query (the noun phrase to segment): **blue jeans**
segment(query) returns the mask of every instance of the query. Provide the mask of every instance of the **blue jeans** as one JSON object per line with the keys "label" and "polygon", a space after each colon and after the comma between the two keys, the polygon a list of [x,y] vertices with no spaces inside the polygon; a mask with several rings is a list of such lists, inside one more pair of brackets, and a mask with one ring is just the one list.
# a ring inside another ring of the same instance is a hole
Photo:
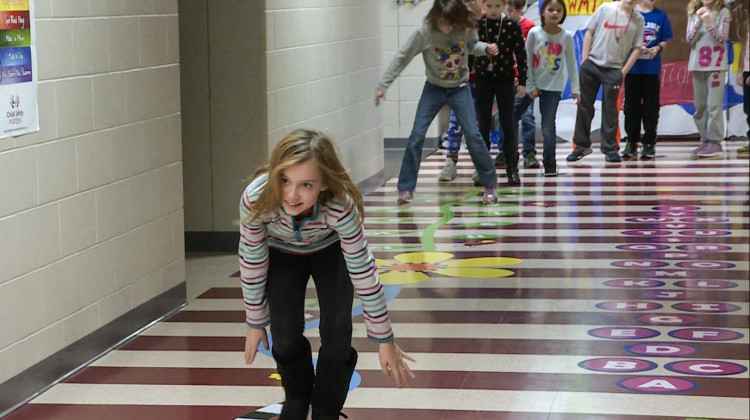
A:
{"label": "blue jeans", "polygon": [[516,136],[518,139],[518,133],[517,133],[519,121],[521,122],[521,130],[522,152],[523,156],[525,156],[530,152],[536,152],[535,147],[535,133],[536,127],[533,110],[533,106],[534,100],[530,98],[527,93],[523,98],[515,98],[514,107],[514,127],[516,131]]}
{"label": "blue jeans", "polygon": [[561,98],[561,92],[557,91],[552,91],[540,90],[539,100],[541,119],[541,127],[543,139],[543,157],[544,161],[555,158],[556,148],[556,122],[555,120],[559,102]]}
{"label": "blue jeans", "polygon": [[491,157],[478,128],[473,100],[468,83],[456,88],[441,88],[426,81],[418,105],[413,126],[402,162],[397,187],[399,191],[413,191],[416,185],[424,141],[429,126],[443,105],[448,104],[455,115],[462,129],[470,155],[483,185],[494,188],[498,182]]}

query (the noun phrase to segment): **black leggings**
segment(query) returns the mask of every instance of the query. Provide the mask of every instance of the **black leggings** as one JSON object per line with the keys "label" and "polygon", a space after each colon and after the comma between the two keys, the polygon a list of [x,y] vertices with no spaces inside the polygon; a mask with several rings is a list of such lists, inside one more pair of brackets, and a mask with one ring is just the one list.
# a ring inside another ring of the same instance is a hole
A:
{"label": "black leggings", "polygon": [[269,265],[266,289],[267,300],[269,305],[274,354],[284,361],[289,362],[304,357],[309,348],[308,340],[303,336],[304,326],[304,303],[306,288],[309,278],[313,277],[319,302],[321,347],[319,357],[329,360],[346,361],[351,358],[352,315],[353,287],[339,243],[339,241],[313,254],[303,255],[290,254],[271,248],[269,250]]}

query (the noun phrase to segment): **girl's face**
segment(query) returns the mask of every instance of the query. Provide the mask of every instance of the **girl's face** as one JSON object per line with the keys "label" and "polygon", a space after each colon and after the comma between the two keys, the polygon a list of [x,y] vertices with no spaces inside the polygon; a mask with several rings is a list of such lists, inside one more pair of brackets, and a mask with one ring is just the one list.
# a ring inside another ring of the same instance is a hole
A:
{"label": "girl's face", "polygon": [[282,186],[283,190],[282,199],[282,207],[287,214],[294,216],[298,216],[304,214],[312,209],[316,202],[320,193],[328,188],[323,181],[323,177],[317,163],[312,158],[306,161],[290,167],[282,171]]}
{"label": "girl's face", "polygon": [[505,5],[505,0],[484,0],[484,9],[486,13],[487,18],[494,20],[498,20],[501,19],[503,10]]}
{"label": "girl's face", "polygon": [[447,34],[451,33],[454,29],[454,25],[451,24],[442,19],[440,19],[438,25],[438,30],[443,33]]}
{"label": "girl's face", "polygon": [[480,18],[482,14],[482,1],[480,0],[464,0],[464,2],[467,6],[470,11],[476,19]]}
{"label": "girl's face", "polygon": [[563,6],[559,3],[555,2],[547,5],[543,11],[543,15],[545,24],[550,24],[554,25],[558,25],[563,16]]}
{"label": "girl's face", "polygon": [[522,10],[520,9],[513,8],[510,4],[506,4],[506,5],[504,9],[506,15],[513,19],[519,22],[522,16]]}
{"label": "girl's face", "polygon": [[717,0],[702,0],[703,5],[706,6],[712,6],[715,2]]}
{"label": "girl's face", "polygon": [[642,5],[649,7],[654,7],[655,0],[641,0],[640,3]]}

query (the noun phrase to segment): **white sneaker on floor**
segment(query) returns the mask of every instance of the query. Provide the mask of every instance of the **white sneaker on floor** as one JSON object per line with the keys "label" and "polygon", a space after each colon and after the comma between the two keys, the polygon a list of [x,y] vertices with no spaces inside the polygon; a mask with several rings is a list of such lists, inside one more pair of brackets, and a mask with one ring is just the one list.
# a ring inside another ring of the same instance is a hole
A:
{"label": "white sneaker on floor", "polygon": [[457,167],[456,162],[450,161],[446,161],[445,165],[441,171],[438,176],[438,181],[451,181],[457,178]]}

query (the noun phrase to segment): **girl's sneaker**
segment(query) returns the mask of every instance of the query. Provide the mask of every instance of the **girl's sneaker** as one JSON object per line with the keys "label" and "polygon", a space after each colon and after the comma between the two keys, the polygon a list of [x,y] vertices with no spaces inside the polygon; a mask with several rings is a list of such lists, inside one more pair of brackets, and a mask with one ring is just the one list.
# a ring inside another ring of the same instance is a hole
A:
{"label": "girl's sneaker", "polygon": [[447,159],[445,165],[441,171],[438,176],[438,181],[451,181],[457,178],[457,163],[450,159]]}
{"label": "girl's sneaker", "polygon": [[698,155],[698,153],[702,150],[707,146],[709,142],[705,141],[706,142],[703,142],[695,149],[691,152],[691,157],[694,159],[696,159]]}
{"label": "girl's sneaker", "polygon": [[720,143],[715,141],[708,141],[704,147],[696,153],[696,156],[700,158],[717,158],[723,156],[723,151],[722,147]]}
{"label": "girl's sneaker", "polygon": [[411,203],[411,202],[413,198],[413,192],[411,191],[399,191],[399,195],[397,201],[397,205],[401,205]]}
{"label": "girl's sneaker", "polygon": [[485,205],[489,205],[497,202],[498,198],[497,195],[496,190],[497,189],[488,187],[489,188],[486,188],[483,194],[483,202]]}

